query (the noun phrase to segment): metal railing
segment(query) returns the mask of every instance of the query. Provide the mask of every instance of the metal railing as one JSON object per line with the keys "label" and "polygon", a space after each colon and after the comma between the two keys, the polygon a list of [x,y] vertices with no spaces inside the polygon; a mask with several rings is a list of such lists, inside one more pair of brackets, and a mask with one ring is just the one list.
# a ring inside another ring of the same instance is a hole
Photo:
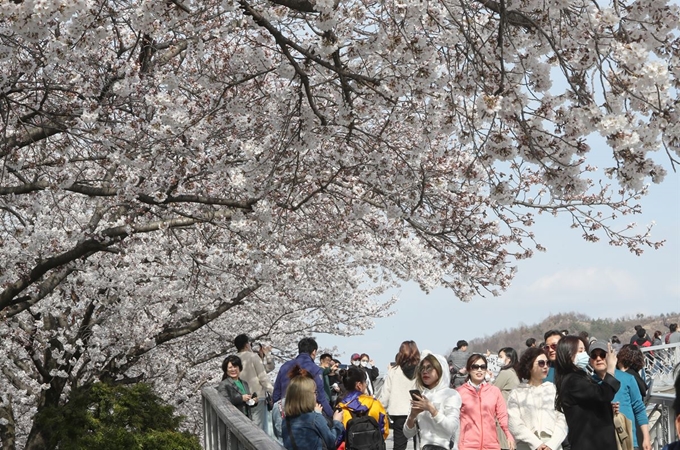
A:
{"label": "metal railing", "polygon": [[214,387],[207,387],[202,389],[204,436],[204,449],[209,450],[286,450],[262,430],[254,425],[252,421],[243,414],[226,399],[218,393]]}
{"label": "metal railing", "polygon": [[658,450],[665,445],[678,439],[674,425],[675,413],[671,407],[675,398],[674,381],[680,373],[680,343],[648,347],[642,347],[641,350],[645,356],[645,363],[644,372],[646,381],[650,387],[650,391],[646,400],[650,427],[650,433],[653,449]]}

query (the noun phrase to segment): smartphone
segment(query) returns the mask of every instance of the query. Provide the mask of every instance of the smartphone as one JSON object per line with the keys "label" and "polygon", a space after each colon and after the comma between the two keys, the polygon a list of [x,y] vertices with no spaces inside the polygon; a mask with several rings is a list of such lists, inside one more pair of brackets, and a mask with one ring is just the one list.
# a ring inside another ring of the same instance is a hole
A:
{"label": "smartphone", "polygon": [[422,394],[419,390],[415,389],[414,390],[410,390],[409,393],[412,399],[417,401],[422,399]]}
{"label": "smartphone", "polygon": [[257,394],[258,393],[254,392],[251,394],[251,398],[257,398]]}
{"label": "smartphone", "polygon": [[338,369],[342,369],[345,370],[349,367],[348,366],[347,364],[339,364],[338,367]]}

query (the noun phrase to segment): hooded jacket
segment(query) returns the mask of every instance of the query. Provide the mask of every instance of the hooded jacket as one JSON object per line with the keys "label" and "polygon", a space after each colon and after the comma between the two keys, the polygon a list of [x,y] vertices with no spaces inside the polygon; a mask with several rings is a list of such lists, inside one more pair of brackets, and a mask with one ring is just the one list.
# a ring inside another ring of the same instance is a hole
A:
{"label": "hooded jacket", "polygon": [[467,383],[457,388],[462,398],[462,405],[460,415],[460,434],[458,444],[458,450],[496,450],[500,448],[496,430],[496,419],[508,440],[514,440],[508,428],[508,416],[505,402],[500,391],[497,387],[483,382],[479,390]]}
{"label": "hooded jacket", "polygon": [[[429,400],[437,410],[437,414],[433,417],[429,411],[423,411],[417,417],[417,423],[420,430],[420,445],[432,444],[448,448],[450,440],[457,434],[459,427],[459,418],[461,407],[461,397],[456,390],[450,388],[450,375],[447,361],[442,355],[435,355],[443,370],[438,383],[432,389],[422,388],[423,396]],[[409,440],[419,432],[416,427],[410,429],[405,422],[403,429],[404,436]],[[430,352],[425,351],[421,354],[424,359]]]}

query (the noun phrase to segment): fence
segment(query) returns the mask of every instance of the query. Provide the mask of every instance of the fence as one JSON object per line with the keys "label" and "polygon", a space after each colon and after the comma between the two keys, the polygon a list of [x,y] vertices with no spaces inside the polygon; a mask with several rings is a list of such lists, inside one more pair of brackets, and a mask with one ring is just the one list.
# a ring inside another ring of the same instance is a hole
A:
{"label": "fence", "polygon": [[677,440],[674,423],[675,415],[672,406],[675,396],[674,381],[680,373],[680,343],[670,344],[641,348],[645,358],[645,366],[644,370],[646,379],[650,387],[646,402],[648,406],[648,415],[650,419],[650,433],[653,449],[658,450],[670,442]]}
{"label": "fence", "polygon": [[212,387],[207,387],[202,390],[204,435],[204,449],[209,450],[286,450],[266,434],[222,396]]}

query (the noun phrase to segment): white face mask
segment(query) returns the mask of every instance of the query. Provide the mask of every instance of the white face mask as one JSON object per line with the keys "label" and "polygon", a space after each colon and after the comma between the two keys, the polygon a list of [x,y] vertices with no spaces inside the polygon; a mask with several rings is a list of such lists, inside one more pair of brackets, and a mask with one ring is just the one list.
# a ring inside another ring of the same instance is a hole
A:
{"label": "white face mask", "polygon": [[578,368],[582,370],[586,370],[587,365],[588,367],[589,360],[589,356],[585,351],[583,352],[578,352],[574,359],[574,363]]}
{"label": "white face mask", "polygon": [[353,360],[355,361],[351,361],[351,364],[354,366],[358,366],[360,365],[360,361],[358,360]]}
{"label": "white face mask", "polygon": [[361,365],[362,367],[366,367],[368,366],[368,362],[366,361],[361,361]]}

